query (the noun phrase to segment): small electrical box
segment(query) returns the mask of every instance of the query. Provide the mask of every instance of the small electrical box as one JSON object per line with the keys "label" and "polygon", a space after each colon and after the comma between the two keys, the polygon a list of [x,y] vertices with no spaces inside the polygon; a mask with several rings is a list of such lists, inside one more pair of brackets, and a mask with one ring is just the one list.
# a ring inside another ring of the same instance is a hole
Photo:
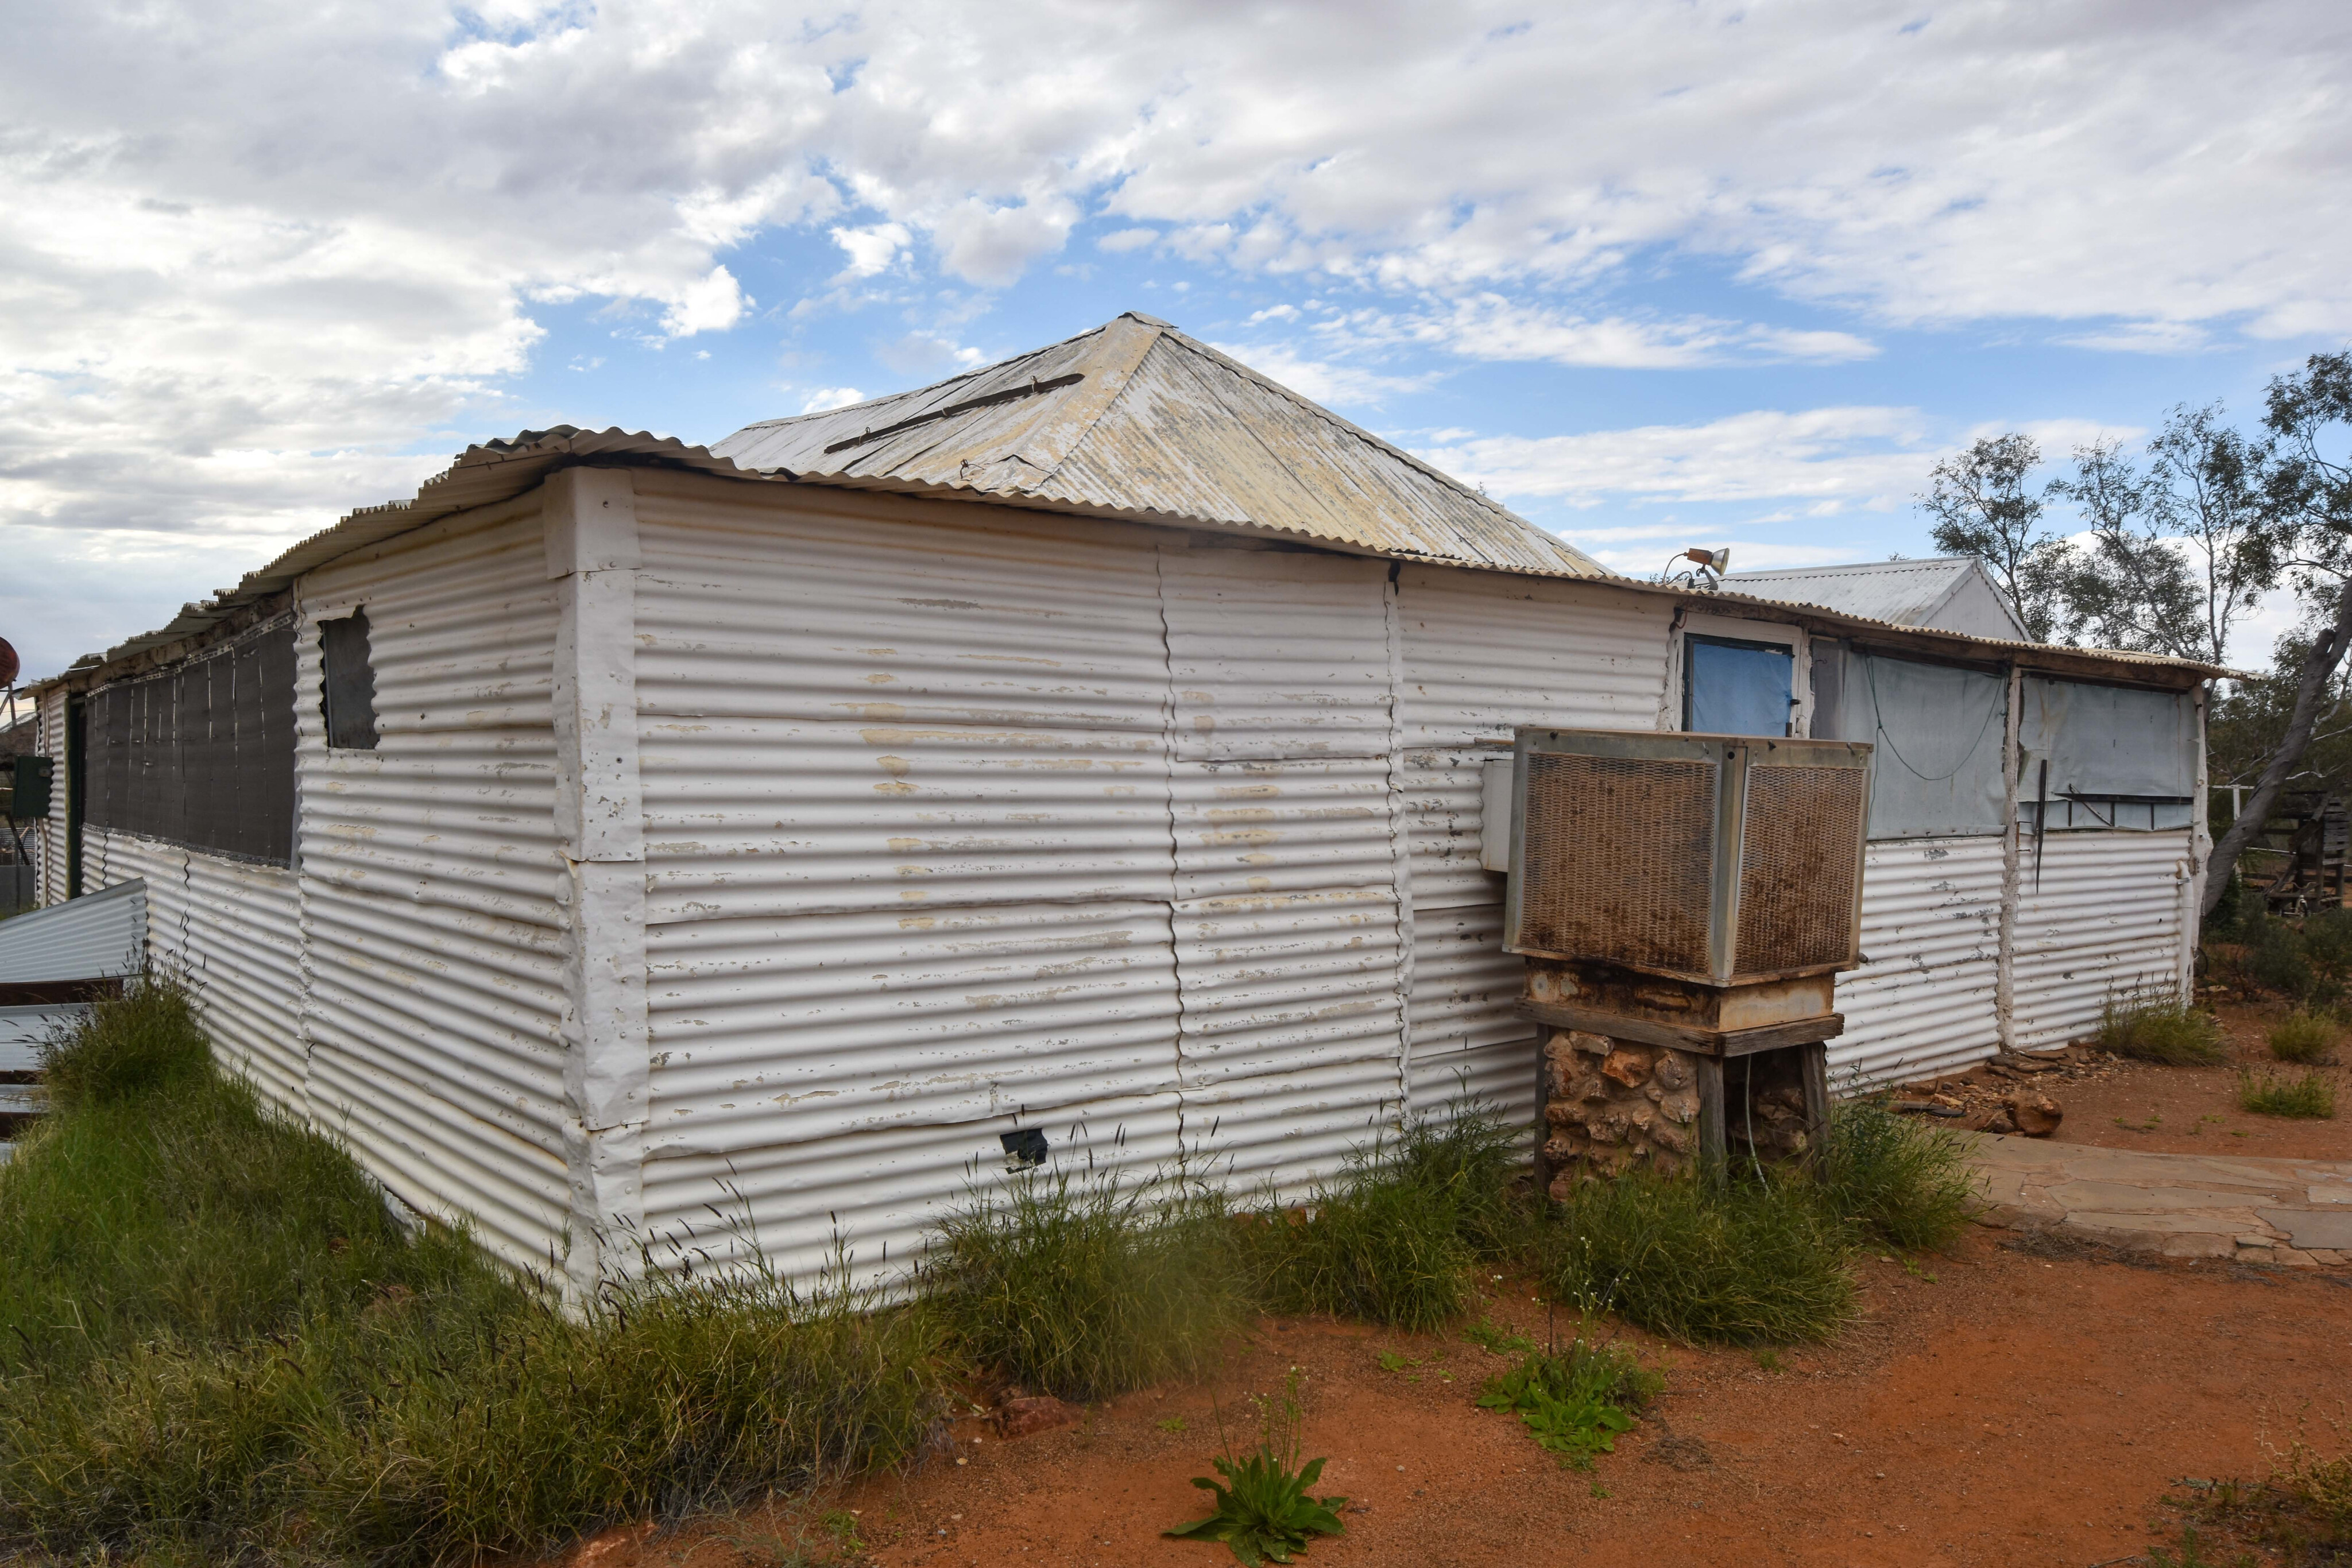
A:
{"label": "small electrical box", "polygon": [[52,812],[53,760],[48,757],[26,755],[13,758],[9,781],[11,788],[6,814],[15,821],[46,820]]}

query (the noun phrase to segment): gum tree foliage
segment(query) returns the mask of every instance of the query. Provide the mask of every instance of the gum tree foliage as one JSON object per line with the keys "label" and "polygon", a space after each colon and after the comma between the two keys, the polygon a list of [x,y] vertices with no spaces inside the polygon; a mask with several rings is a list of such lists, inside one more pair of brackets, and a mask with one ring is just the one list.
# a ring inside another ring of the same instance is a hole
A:
{"label": "gum tree foliage", "polygon": [[[2281,641],[2275,670],[2223,695],[2213,715],[2215,779],[2253,782],[2253,794],[2216,845],[2206,885],[2207,910],[2223,893],[2236,861],[2290,781],[2299,778],[2315,737],[2326,749],[2352,731],[2340,673],[2352,635],[2352,352],[2312,355],[2300,373],[2273,379],[2266,392],[2263,434],[2252,438],[2224,423],[2221,405],[2176,407],[2135,463],[2117,441],[2076,448],[2068,470],[2036,492],[2026,481],[2042,459],[2036,443],[2019,432],[1986,438],[1937,465],[1921,502],[1939,551],[1980,559],[2035,640],[2116,648],[2223,663],[2233,627],[2269,589],[2289,582],[2304,603],[2305,623],[2296,636]],[[2076,538],[2062,537],[2046,520],[2052,501],[2067,504],[2081,518]]]}
{"label": "gum tree foliage", "polygon": [[2215,846],[2206,885],[2205,906],[2209,913],[2226,885],[2238,857],[2260,829],[2284,787],[2298,773],[2324,716],[2343,710],[2339,674],[2352,640],[2352,592],[2347,590],[2352,572],[2352,350],[2311,356],[2301,374],[2273,379],[2267,392],[2264,422],[2277,447],[2264,486],[2264,510],[2284,569],[2305,607],[2307,636],[2299,648],[2286,647],[2272,678],[2281,688],[2293,682],[2282,724],[2244,809]]}

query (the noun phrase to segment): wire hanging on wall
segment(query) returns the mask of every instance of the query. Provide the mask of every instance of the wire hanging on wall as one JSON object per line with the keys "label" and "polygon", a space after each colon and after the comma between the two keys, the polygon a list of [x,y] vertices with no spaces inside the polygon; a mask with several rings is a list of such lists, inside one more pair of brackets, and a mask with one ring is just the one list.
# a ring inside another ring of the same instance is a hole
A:
{"label": "wire hanging on wall", "polygon": [[2000,707],[1999,687],[1995,688],[1995,700],[1988,704],[1987,712],[1977,734],[1951,769],[1940,776],[1925,773],[1905,758],[1884,726],[1880,701],[1875,682],[1876,659],[1867,654],[1858,654],[1864,666],[1866,682],[1872,695],[1874,737],[1884,740],[1885,748],[1907,771],[1923,782],[1946,782],[1958,776],[1975,755],[1990,727],[1991,719]]}

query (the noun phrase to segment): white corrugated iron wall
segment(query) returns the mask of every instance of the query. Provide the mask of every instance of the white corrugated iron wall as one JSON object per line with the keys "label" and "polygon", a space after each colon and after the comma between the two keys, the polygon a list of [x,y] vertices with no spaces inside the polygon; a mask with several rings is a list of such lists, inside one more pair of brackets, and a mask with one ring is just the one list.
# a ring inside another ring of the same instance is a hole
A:
{"label": "white corrugated iron wall", "polygon": [[1838,1092],[1931,1076],[1992,1054],[2000,1043],[1996,1009],[2003,840],[1999,836],[1882,840],[1866,845],[1860,948],[1867,961],[1860,969],[1837,977],[1837,1007],[1847,1021],[1843,1036],[1829,1043],[1832,1085]]}
{"label": "white corrugated iron wall", "polygon": [[135,879],[146,881],[150,962],[188,982],[221,1064],[248,1079],[267,1098],[297,1115],[306,1111],[299,1028],[300,1003],[299,905],[293,873],[284,868],[231,860],[115,831],[84,829],[84,893]]}
{"label": "white corrugated iron wall", "polygon": [[[568,1194],[562,1133],[565,1104],[559,1025],[565,1003],[566,881],[555,841],[551,682],[555,625],[538,494],[444,520],[321,568],[301,582],[297,695],[300,909],[307,994],[304,1018],[311,1113],[404,1200],[428,1213],[472,1218],[487,1245],[512,1261],[543,1268],[561,1254]],[[373,750],[327,748],[319,696],[322,680],[317,623],[364,606],[368,616],[379,745]]]}
{"label": "white corrugated iron wall", "polygon": [[2015,1045],[2021,1050],[2047,1049],[2084,1037],[2095,1029],[2107,998],[2140,992],[2179,998],[2190,871],[2189,831],[2107,831],[2051,832],[2037,844],[2030,836],[2021,847],[2020,899],[2013,942]]}
{"label": "white corrugated iron wall", "polygon": [[698,1230],[717,1251],[745,1224],[780,1265],[806,1270],[840,1233],[866,1270],[903,1259],[939,1208],[1003,1162],[1003,1134],[1036,1128],[1059,1150],[1157,1164],[1177,1155],[1179,988],[1170,913],[1176,895],[1170,794],[1168,665],[1156,551],[1142,531],[970,506],[942,513],[895,499],[810,488],[783,507],[746,505],[740,488],[643,473],[637,476],[639,769],[646,812],[647,992],[653,1063],[644,1185],[647,1229],[658,1239]]}
{"label": "white corrugated iron wall", "polygon": [[1237,1186],[1296,1196],[1397,1119],[1402,1102],[1404,941],[1397,875],[1402,836],[1391,808],[1392,685],[1386,563],[1312,553],[1168,548],[1159,557],[1171,690],[1176,894],[1173,915],[1181,1012],[1180,1066],[1186,1140],[1216,1156]]}
{"label": "white corrugated iron wall", "polygon": [[1671,605],[1601,587],[1409,565],[1396,580],[1403,675],[1400,694],[1403,800],[1411,829],[1411,883],[1413,928],[1410,1092],[1415,1112],[1434,1110],[1466,1088],[1514,1119],[1533,1120],[1538,1089],[1533,1026],[1516,1014],[1525,965],[1501,949],[1504,876],[1480,869],[1481,765],[1497,752],[1479,748],[1479,740],[1508,742],[1517,726],[1654,729],[1667,671]]}

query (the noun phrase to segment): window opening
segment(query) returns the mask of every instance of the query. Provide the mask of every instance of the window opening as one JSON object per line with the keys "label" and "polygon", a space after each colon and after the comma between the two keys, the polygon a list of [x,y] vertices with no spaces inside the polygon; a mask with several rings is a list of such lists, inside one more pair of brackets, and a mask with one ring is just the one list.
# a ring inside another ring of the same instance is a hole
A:
{"label": "window opening", "polygon": [[333,749],[376,749],[378,739],[368,622],[362,607],[348,617],[319,622],[323,670],[323,696],[328,746]]}
{"label": "window opening", "polygon": [[1690,733],[1776,737],[1789,736],[1793,706],[1793,650],[1786,644],[1690,634],[1685,640],[1685,679],[1684,729]]}

